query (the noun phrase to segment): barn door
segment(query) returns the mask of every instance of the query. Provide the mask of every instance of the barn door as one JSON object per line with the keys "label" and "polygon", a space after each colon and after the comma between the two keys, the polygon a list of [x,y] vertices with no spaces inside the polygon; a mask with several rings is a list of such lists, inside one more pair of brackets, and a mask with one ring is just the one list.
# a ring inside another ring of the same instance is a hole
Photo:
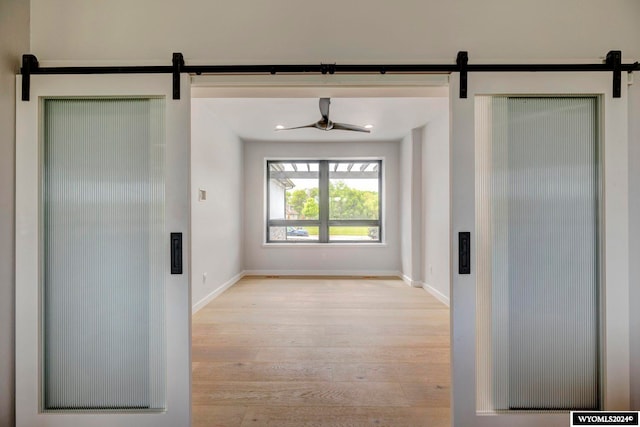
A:
{"label": "barn door", "polygon": [[629,402],[628,357],[628,308],[627,111],[626,86],[620,98],[612,98],[611,73],[474,73],[469,76],[469,94],[467,99],[458,98],[458,75],[452,76],[452,174],[453,286],[452,290],[453,422],[454,426],[500,426],[569,425],[569,410],[627,410]]}
{"label": "barn door", "polygon": [[35,75],[31,77],[31,101],[17,101],[16,292],[16,410],[17,426],[188,426],[190,422],[190,366],[189,213],[188,197],[190,108],[188,75],[182,75],[182,100],[171,99],[171,78],[159,75],[112,75],[56,76]]}

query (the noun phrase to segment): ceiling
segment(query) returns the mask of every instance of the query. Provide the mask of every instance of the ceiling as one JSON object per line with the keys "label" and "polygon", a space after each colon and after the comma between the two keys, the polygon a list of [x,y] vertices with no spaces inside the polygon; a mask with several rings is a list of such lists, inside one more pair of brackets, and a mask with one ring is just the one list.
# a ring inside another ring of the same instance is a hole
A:
{"label": "ceiling", "polygon": [[448,110],[448,98],[439,97],[421,98],[331,98],[330,119],[335,122],[362,125],[374,125],[370,133],[354,132],[334,130],[328,132],[312,128],[283,131],[275,131],[276,126],[292,127],[315,123],[321,118],[318,98],[205,98],[193,99],[194,106],[204,105],[212,115],[225,123],[241,138],[251,140],[280,141],[385,141],[402,139],[413,129],[424,125]]}

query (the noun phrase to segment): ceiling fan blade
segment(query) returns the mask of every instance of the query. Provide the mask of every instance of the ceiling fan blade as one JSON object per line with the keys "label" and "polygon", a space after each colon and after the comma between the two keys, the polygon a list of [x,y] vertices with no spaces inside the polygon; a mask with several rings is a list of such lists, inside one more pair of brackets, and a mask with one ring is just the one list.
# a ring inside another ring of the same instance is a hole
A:
{"label": "ceiling fan blade", "polygon": [[319,102],[319,106],[322,117],[326,120],[328,120],[329,114],[329,112],[330,98],[320,98]]}
{"label": "ceiling fan blade", "polygon": [[305,128],[314,128],[316,127],[316,123],[311,124],[307,125],[285,128],[279,129],[275,129],[276,131],[291,130]]}
{"label": "ceiling fan blade", "polygon": [[333,130],[337,130],[356,131],[361,132],[370,133],[370,130],[365,128],[362,126],[354,125],[350,124],[338,123],[334,122],[333,125]]}

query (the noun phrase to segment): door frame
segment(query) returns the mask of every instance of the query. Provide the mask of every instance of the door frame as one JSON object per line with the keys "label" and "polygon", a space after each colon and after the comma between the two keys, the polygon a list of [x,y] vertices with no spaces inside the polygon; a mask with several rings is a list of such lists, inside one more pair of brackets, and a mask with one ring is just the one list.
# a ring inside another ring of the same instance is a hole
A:
{"label": "door frame", "polygon": [[[567,422],[567,412],[510,411],[476,414],[477,373],[476,360],[475,227],[475,95],[533,95],[548,96],[597,95],[600,101],[601,186],[602,190],[600,246],[602,272],[600,290],[601,388],[601,408],[605,410],[629,410],[630,400],[629,364],[629,289],[628,146],[628,113],[627,86],[623,85],[621,98],[613,98],[611,77],[608,73],[587,72],[495,73],[474,73],[469,82],[468,99],[457,98],[455,91],[461,81],[458,73],[451,76],[451,157],[452,284],[451,288],[452,350],[452,416],[453,426],[477,425],[482,426],[532,426],[544,421],[545,425],[565,426]],[[471,231],[471,275],[458,275],[458,233],[462,231]]]}
{"label": "door frame", "polygon": [[161,97],[165,99],[166,159],[171,159],[171,167],[167,167],[165,186],[167,205],[165,211],[165,230],[183,233],[183,259],[190,260],[190,80],[187,74],[181,74],[181,84],[185,90],[180,100],[172,100],[171,77],[156,74],[104,75],[31,75],[32,101],[21,101],[22,76],[18,74],[16,85],[16,285],[16,390],[16,426],[66,426],[79,425],[106,426],[116,425],[152,427],[182,425],[191,418],[191,368],[191,332],[190,273],[189,262],[184,262],[184,275],[169,275],[169,254],[167,254],[166,299],[166,345],[167,388],[166,410],[153,412],[99,411],[79,413],[75,411],[48,413],[43,411],[41,376],[42,372],[42,321],[41,317],[42,245],[42,144],[43,102],[44,98],[149,97]]}

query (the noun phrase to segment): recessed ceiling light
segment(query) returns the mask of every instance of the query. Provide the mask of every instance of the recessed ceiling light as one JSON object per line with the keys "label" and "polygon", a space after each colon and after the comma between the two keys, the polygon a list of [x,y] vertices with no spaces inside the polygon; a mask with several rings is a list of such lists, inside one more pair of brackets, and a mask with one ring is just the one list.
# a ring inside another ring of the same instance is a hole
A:
{"label": "recessed ceiling light", "polygon": [[374,126],[372,124],[368,124],[364,126],[366,129],[372,129]]}
{"label": "recessed ceiling light", "polygon": [[283,125],[276,125],[275,129],[277,130],[281,130],[285,128],[284,127]]}

